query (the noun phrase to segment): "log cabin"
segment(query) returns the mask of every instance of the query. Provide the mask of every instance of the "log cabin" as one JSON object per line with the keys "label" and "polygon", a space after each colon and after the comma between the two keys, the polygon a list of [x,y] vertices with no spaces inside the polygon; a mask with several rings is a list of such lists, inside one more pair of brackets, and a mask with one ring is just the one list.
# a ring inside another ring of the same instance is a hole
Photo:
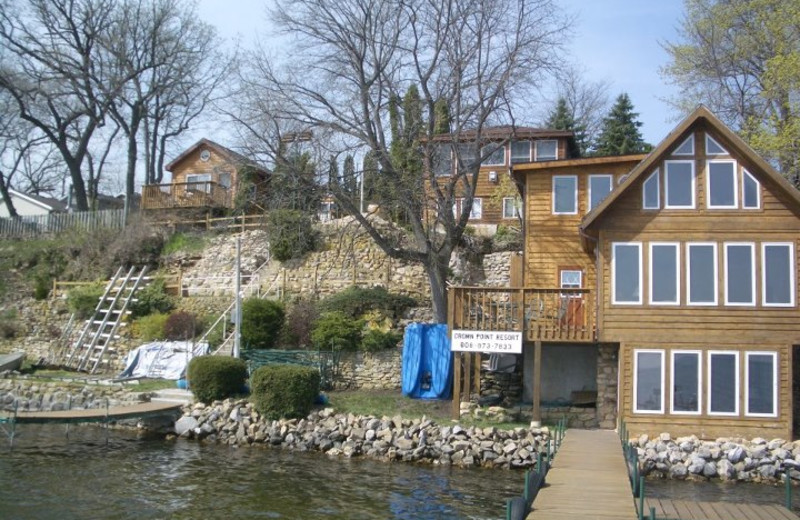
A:
{"label": "log cabin", "polygon": [[[522,186],[525,242],[522,287],[496,288],[451,287],[449,330],[521,331],[524,397],[533,403],[534,418],[543,418],[550,403],[593,396],[598,427],[612,428],[623,420],[630,435],[667,433],[705,438],[734,437],[793,438],[794,397],[793,392],[800,335],[800,310],[797,303],[797,249],[800,238],[800,192],[705,107],[700,106],[647,155],[577,159],[513,165],[513,173]],[[454,395],[463,401],[478,389],[480,355],[457,353]]]}

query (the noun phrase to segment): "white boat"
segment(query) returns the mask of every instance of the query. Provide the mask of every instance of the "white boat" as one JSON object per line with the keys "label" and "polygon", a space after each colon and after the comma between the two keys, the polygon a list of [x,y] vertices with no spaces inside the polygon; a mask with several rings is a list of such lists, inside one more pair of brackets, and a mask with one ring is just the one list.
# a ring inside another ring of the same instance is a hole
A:
{"label": "white boat", "polygon": [[19,370],[25,357],[25,353],[17,352],[19,353],[0,354],[0,372],[9,371]]}

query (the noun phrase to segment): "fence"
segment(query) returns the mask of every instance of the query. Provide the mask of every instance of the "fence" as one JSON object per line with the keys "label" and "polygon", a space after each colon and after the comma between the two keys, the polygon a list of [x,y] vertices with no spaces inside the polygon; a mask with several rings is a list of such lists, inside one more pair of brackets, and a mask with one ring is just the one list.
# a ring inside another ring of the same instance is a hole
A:
{"label": "fence", "polygon": [[321,380],[320,384],[322,389],[330,389],[339,371],[339,362],[340,352],[336,351],[308,350],[280,350],[271,349],[267,350],[243,350],[242,357],[248,362],[248,368],[251,373],[261,366],[269,364],[283,364],[308,366],[316,368],[320,371]]}
{"label": "fence", "polygon": [[103,228],[110,229],[124,229],[126,218],[124,209],[64,213],[53,213],[45,215],[19,217],[15,218],[0,218],[0,238],[30,238],[60,233],[69,229],[90,230]]}

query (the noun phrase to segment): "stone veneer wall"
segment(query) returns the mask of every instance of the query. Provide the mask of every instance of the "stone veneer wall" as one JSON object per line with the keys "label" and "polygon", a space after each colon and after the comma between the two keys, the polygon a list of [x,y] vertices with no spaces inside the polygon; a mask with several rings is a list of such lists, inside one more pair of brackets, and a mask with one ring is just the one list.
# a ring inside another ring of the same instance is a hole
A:
{"label": "stone veneer wall", "polygon": [[604,429],[616,429],[617,416],[618,372],[618,344],[598,344],[597,373],[597,395],[596,416],[597,426]]}
{"label": "stone veneer wall", "polygon": [[373,352],[343,352],[339,360],[338,372],[334,380],[334,388],[339,389],[399,389],[402,384],[402,348]]}

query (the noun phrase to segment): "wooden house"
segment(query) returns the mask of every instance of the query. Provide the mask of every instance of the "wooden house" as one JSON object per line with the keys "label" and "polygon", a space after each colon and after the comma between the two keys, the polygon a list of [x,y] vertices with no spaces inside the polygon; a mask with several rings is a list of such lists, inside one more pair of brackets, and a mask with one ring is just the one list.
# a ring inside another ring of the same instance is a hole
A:
{"label": "wooden house", "polygon": [[[172,182],[165,184],[143,185],[141,207],[146,210],[180,208],[223,209],[233,209],[236,205],[238,196],[245,195],[250,199],[255,198],[257,190],[264,188],[269,176],[268,171],[242,155],[208,139],[201,139],[183,152],[166,166],[166,170],[172,173]],[[242,175],[247,172],[247,179]]]}
{"label": "wooden house", "polygon": [[[451,295],[450,329],[522,331],[524,381],[536,414],[543,415],[550,396],[594,395],[598,426],[613,427],[613,419],[624,420],[630,433],[696,435],[700,437],[791,438],[793,433],[793,362],[800,339],[800,313],[797,302],[797,249],[800,238],[800,193],[707,109],[700,106],[648,155],[578,159],[554,163],[514,165],[514,174],[524,186],[525,248],[523,288],[452,288]],[[475,355],[458,355],[456,390],[463,399],[477,375]]]}
{"label": "wooden house", "polygon": [[[67,205],[63,202],[53,198],[20,192],[9,188],[8,192],[15,210],[19,217],[26,217],[47,215],[53,213],[67,212]],[[6,204],[0,199],[0,218],[8,218],[10,213]]]}

